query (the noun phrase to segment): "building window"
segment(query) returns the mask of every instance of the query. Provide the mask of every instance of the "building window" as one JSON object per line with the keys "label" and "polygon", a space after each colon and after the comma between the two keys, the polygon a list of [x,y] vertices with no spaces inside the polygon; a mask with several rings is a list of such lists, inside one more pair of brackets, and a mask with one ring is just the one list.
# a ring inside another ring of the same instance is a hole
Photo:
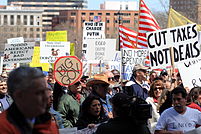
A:
{"label": "building window", "polygon": [[82,12],[81,15],[86,15],[86,13]]}
{"label": "building window", "polygon": [[30,34],[30,38],[33,38],[35,36],[32,34]]}
{"label": "building window", "polygon": [[21,16],[19,15],[17,15],[17,25],[20,25],[21,23]]}
{"label": "building window", "polygon": [[98,13],[98,15],[102,15],[102,13]]}
{"label": "building window", "polygon": [[8,21],[7,20],[7,15],[4,15],[4,25],[7,25]]}
{"label": "building window", "polygon": [[27,28],[24,28],[24,31],[27,31]]}
{"label": "building window", "polygon": [[40,34],[36,34],[36,37],[39,38],[40,38]]}
{"label": "building window", "polygon": [[10,18],[10,25],[14,25],[14,15],[11,15]]}
{"label": "building window", "polygon": [[71,12],[71,16],[76,16],[76,12]]}
{"label": "building window", "polygon": [[130,20],[123,20],[122,23],[130,23]]}
{"label": "building window", "polygon": [[33,28],[30,28],[30,31],[33,31]]}
{"label": "building window", "polygon": [[28,16],[24,15],[24,20],[23,21],[24,25],[27,25],[27,17]]}
{"label": "building window", "polygon": [[128,5],[126,5],[125,10],[128,10]]}
{"label": "building window", "polygon": [[40,31],[40,28],[36,28],[36,31]]}
{"label": "building window", "polygon": [[106,16],[110,16],[110,13],[106,13]]}
{"label": "building window", "polygon": [[34,16],[32,14],[30,17],[30,25],[34,25]]}
{"label": "building window", "polygon": [[106,20],[107,23],[110,23],[110,20]]}
{"label": "building window", "polygon": [[90,16],[94,15],[94,13],[90,13]]}
{"label": "building window", "polygon": [[82,20],[82,23],[86,22],[84,21],[86,20]]}
{"label": "building window", "polygon": [[107,27],[107,31],[108,30],[111,28]]}

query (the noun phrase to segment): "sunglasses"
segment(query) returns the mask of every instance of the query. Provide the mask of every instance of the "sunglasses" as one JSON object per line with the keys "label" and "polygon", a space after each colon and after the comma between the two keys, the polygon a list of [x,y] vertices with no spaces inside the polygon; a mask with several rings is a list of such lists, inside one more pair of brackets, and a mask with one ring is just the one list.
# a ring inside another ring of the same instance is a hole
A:
{"label": "sunglasses", "polygon": [[114,77],[110,77],[109,76],[108,81],[114,81],[115,80]]}

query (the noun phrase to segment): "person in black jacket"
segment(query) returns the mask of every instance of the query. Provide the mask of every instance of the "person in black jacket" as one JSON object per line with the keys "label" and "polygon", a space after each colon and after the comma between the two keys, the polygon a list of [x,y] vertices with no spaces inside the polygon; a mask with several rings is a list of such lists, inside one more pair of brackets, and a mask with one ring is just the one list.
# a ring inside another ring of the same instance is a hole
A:
{"label": "person in black jacket", "polygon": [[108,117],[105,115],[103,107],[101,103],[102,103],[99,97],[91,95],[87,97],[84,101],[81,106],[81,111],[79,115],[78,122],[77,120],[76,127],[77,125],[78,129],[82,129],[88,127],[90,128],[95,126],[95,124],[98,124],[104,122],[108,120]]}
{"label": "person in black jacket", "polygon": [[133,98],[133,97],[127,95],[123,93],[117,93],[112,99],[111,97],[111,101],[113,108],[113,114],[114,118],[110,119],[107,123],[104,123],[98,126],[96,133],[97,134],[131,134],[129,133],[136,134],[150,134],[150,132],[146,124],[137,123],[137,122],[130,114],[131,102]]}

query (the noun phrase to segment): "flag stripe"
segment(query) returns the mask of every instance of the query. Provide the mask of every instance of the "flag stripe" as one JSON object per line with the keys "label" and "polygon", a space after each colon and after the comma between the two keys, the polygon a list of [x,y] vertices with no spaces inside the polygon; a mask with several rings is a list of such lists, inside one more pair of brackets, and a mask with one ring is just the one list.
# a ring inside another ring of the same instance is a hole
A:
{"label": "flag stripe", "polygon": [[147,41],[145,37],[142,37],[138,36],[138,43],[136,46],[137,41],[136,43],[137,37],[137,32],[135,32],[135,31],[121,25],[120,24],[119,29],[120,43],[120,47],[123,48],[127,47],[130,48],[134,48],[138,49],[147,48]]}
{"label": "flag stripe", "polygon": [[140,7],[139,22],[139,35],[146,37],[145,33],[148,32],[159,30],[160,28],[157,22],[149,9],[146,5],[143,0],[141,0]]}

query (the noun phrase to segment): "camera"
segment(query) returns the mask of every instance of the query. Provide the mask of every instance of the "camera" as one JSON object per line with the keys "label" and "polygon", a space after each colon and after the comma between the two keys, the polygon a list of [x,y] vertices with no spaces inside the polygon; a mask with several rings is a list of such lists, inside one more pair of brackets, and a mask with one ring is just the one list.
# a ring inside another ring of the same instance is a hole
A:
{"label": "camera", "polygon": [[150,118],[152,118],[152,108],[151,104],[149,104],[143,99],[139,97],[137,97],[133,90],[131,86],[127,86],[123,87],[123,92],[128,95],[132,97],[132,98],[130,102],[130,116],[134,119],[140,122],[141,121],[146,121]]}

